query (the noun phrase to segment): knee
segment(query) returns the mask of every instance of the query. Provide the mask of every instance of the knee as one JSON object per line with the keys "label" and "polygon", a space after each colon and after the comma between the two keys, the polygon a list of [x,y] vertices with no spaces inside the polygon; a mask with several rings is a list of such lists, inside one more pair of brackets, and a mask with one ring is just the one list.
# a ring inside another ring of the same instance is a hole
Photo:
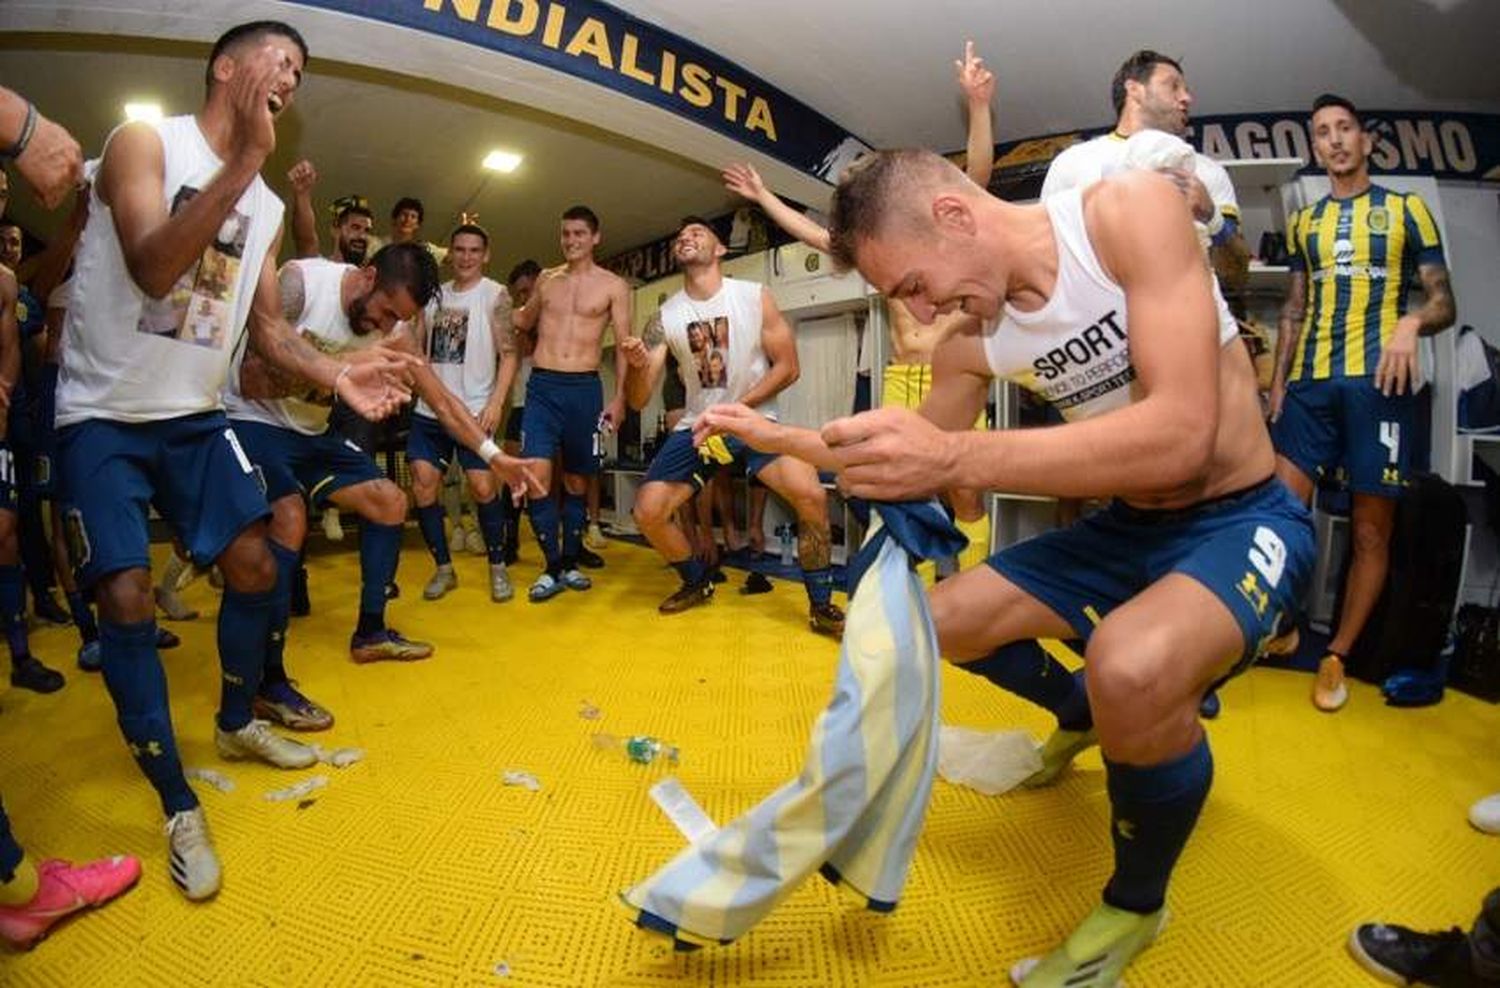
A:
{"label": "knee", "polygon": [[274,558],[270,553],[265,537],[266,533],[262,530],[252,536],[242,535],[219,557],[218,562],[228,588],[240,593],[264,593],[274,588],[277,574]]}
{"label": "knee", "polygon": [[657,528],[670,516],[670,510],[665,499],[643,488],[632,507],[632,515],[638,527],[644,530]]}
{"label": "knee", "polygon": [[1163,685],[1168,679],[1161,674],[1164,643],[1155,640],[1151,632],[1114,633],[1107,624],[1096,631],[1089,641],[1085,655],[1087,693],[1096,709],[1130,711],[1132,718],[1148,720],[1177,698],[1166,696]]}
{"label": "knee", "polygon": [[469,482],[476,502],[488,502],[496,496],[497,490],[497,484],[492,474],[487,471],[472,471],[469,475]]}
{"label": "knee", "polygon": [[412,473],[412,490],[413,498],[419,506],[427,506],[436,502],[438,495],[440,476],[422,461],[414,461]]}
{"label": "knee", "polygon": [[406,497],[399,487],[387,479],[376,482],[372,498],[376,516],[373,520],[380,524],[397,525],[404,523],[407,509]]}
{"label": "knee", "polygon": [[564,474],[564,486],[567,494],[575,496],[581,496],[585,494],[588,486],[588,477],[578,475]]}
{"label": "knee", "polygon": [[154,604],[150,576],[147,570],[137,568],[113,573],[101,578],[95,588],[95,599],[102,619],[114,624],[129,624],[150,620],[154,615]]}
{"label": "knee", "polygon": [[300,496],[281,499],[273,503],[269,535],[280,545],[293,550],[300,550],[305,541],[307,524],[306,508]]}

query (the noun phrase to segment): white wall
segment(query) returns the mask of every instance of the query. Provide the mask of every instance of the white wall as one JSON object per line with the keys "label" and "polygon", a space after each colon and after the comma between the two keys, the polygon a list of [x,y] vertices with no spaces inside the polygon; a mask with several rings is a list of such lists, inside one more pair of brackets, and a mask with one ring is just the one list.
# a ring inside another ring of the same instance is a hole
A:
{"label": "white wall", "polygon": [[1492,345],[1500,346],[1500,212],[1500,188],[1493,184],[1457,182],[1439,182],[1439,189],[1447,239],[1445,245],[1457,306],[1457,325],[1473,324]]}

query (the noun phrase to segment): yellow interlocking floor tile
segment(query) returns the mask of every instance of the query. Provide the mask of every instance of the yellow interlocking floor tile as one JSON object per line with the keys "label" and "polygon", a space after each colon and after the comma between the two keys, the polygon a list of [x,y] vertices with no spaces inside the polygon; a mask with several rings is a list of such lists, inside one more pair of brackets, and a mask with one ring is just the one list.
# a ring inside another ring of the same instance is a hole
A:
{"label": "yellow interlocking floor tile", "polygon": [[[537,553],[529,544],[513,574],[520,597],[504,606],[488,603],[483,559],[458,555],[460,589],[436,604],[419,599],[431,563],[409,539],[391,624],[438,647],[429,662],[356,667],[346,658],[359,581],[353,548],[312,558],[313,617],[293,621],[288,665],[306,692],[332,708],[339,722],[319,743],[367,748],[362,764],[292,773],[216,760],[210,724],[218,693],[211,589],[199,582],[185,595],[206,617],[175,627],[186,644],[165,656],[184,764],[219,768],[238,784],[228,795],[198,785],[224,863],[225,889],[210,905],[187,904],[168,880],[158,804],[122,745],[101,680],[74,670],[72,629],[37,630],[34,651],[69,672],[68,688],[54,696],[0,693],[0,788],[20,841],[40,858],[138,854],[146,867],[140,886],[118,902],[64,926],[29,955],[0,953],[0,985],[113,985],[838,986],[995,986],[1015,958],[1047,949],[1090,909],[1109,871],[1108,809],[1099,757],[1092,752],[1054,789],[989,798],[939,783],[902,907],[890,916],[871,915],[819,880],[810,881],[740,944],[682,956],[632,927],[614,901],[617,891],[648,874],[682,846],[645,791],[666,769],[637,766],[590,743],[593,732],[654,733],[683,747],[678,777],[716,821],[731,819],[798,772],[810,725],[830,692],[837,648],[807,631],[801,587],[779,582],[773,594],[741,598],[728,583],[709,606],[665,619],[654,608],[677,582],[650,551],[614,542],[593,590],[534,605],[524,601]],[[1161,941],[1132,970],[1133,986],[1372,985],[1343,953],[1351,926],[1374,917],[1430,927],[1469,923],[1485,890],[1500,882],[1500,839],[1473,832],[1463,818],[1470,801],[1500,788],[1500,710],[1455,693],[1429,710],[1393,711],[1363,684],[1336,717],[1311,709],[1308,676],[1258,669],[1223,690],[1224,716],[1211,726],[1217,784],[1170,892],[1171,920]],[[943,675],[945,721],[978,728],[1046,730],[1044,716],[975,678],[949,668]],[[263,793],[320,771],[331,780],[308,804],[266,802]],[[501,784],[508,768],[536,774],[540,792]],[[585,700],[603,712],[597,721],[579,716]]]}

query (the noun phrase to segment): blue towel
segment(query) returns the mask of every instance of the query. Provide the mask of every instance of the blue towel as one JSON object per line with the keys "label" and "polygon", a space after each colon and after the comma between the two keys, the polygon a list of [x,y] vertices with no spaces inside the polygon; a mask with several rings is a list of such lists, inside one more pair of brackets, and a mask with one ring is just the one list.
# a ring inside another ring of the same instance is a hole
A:
{"label": "blue towel", "polygon": [[923,586],[912,570],[917,559],[956,555],[967,543],[935,501],[873,505],[879,519],[850,566],[852,591],[832,701],[815,723],[803,772],[732,823],[680,853],[654,875],[621,895],[639,927],[673,936],[679,949],[732,941],[743,935],[814,871],[856,890],[874,911],[891,911],[900,897],[926,810],[937,765],[939,717],[938,648]]}

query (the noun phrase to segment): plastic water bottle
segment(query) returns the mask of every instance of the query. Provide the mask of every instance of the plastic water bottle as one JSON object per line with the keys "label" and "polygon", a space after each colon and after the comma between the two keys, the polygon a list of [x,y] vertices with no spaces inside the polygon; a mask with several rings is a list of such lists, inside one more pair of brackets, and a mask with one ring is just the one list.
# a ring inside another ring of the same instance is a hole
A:
{"label": "plastic water bottle", "polygon": [[630,760],[639,764],[650,764],[659,758],[664,759],[667,764],[675,766],[679,760],[679,751],[677,747],[652,736],[644,735],[635,735],[628,738],[621,738],[611,734],[602,733],[594,735],[594,745],[600,749],[622,749]]}
{"label": "plastic water bottle", "polygon": [[793,549],[792,528],[790,524],[783,524],[776,529],[780,539],[780,556],[782,565],[789,566],[793,563]]}

